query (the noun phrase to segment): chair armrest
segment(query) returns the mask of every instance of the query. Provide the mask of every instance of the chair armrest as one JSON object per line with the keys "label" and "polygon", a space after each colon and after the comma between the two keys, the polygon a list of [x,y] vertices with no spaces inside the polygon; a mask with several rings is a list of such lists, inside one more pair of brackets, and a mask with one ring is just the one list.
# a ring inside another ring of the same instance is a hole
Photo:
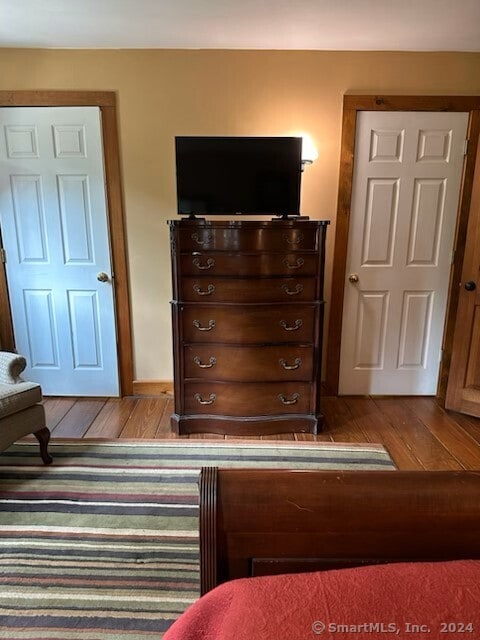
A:
{"label": "chair armrest", "polygon": [[23,356],[13,353],[0,351],[0,383],[9,384],[14,384],[23,381],[20,375],[26,366],[26,360]]}

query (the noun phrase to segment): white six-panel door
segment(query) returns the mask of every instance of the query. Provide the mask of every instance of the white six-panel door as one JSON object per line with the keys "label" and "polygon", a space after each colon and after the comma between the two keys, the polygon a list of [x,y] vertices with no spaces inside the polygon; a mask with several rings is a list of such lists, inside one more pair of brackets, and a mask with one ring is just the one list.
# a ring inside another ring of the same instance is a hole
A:
{"label": "white six-panel door", "polygon": [[353,182],[342,332],[339,390],[340,394],[436,394],[457,212],[463,165],[468,113],[377,112],[360,112],[357,121]]}
{"label": "white six-panel door", "polygon": [[[45,395],[62,395],[115,396],[119,394],[114,307],[99,108],[93,107],[39,108],[0,108],[0,227],[6,255],[7,278],[17,351],[25,355],[29,364],[24,377],[41,383]],[[102,282],[97,277],[102,272],[109,278]]]}

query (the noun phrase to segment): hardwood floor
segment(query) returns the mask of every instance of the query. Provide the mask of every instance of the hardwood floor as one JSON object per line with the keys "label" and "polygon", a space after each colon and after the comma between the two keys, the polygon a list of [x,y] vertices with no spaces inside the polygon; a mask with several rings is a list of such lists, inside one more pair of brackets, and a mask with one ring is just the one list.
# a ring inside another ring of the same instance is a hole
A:
{"label": "hardwood floor", "polygon": [[[310,434],[284,434],[277,436],[264,436],[257,439],[269,440],[324,441],[359,443],[381,443],[387,448],[399,469],[438,470],[480,469],[480,419],[446,411],[431,397],[326,397],[321,400],[325,419],[325,428],[317,437]],[[52,433],[52,438],[160,439],[177,437],[170,431],[170,416],[173,410],[173,397],[166,395],[152,397],[127,397],[122,399],[76,398],[45,398],[45,406],[48,426]],[[181,438],[221,439],[225,437],[212,434],[200,434]]]}

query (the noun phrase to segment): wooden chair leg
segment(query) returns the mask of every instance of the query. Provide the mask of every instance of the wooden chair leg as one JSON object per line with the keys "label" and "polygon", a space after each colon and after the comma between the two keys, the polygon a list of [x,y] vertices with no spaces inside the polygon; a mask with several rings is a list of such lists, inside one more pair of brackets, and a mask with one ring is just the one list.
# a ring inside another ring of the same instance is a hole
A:
{"label": "wooden chair leg", "polygon": [[48,445],[50,438],[50,433],[49,428],[45,427],[33,433],[38,440],[40,447],[40,454],[42,459],[45,464],[50,464],[53,460],[48,451]]}

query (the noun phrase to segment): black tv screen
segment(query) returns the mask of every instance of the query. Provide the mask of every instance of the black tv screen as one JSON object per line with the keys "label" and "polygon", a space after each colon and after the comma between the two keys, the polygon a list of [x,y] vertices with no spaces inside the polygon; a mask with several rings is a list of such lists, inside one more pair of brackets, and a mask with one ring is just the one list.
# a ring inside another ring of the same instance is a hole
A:
{"label": "black tv screen", "polygon": [[302,139],[298,137],[175,137],[178,214],[245,214],[298,215],[300,202],[301,164]]}

